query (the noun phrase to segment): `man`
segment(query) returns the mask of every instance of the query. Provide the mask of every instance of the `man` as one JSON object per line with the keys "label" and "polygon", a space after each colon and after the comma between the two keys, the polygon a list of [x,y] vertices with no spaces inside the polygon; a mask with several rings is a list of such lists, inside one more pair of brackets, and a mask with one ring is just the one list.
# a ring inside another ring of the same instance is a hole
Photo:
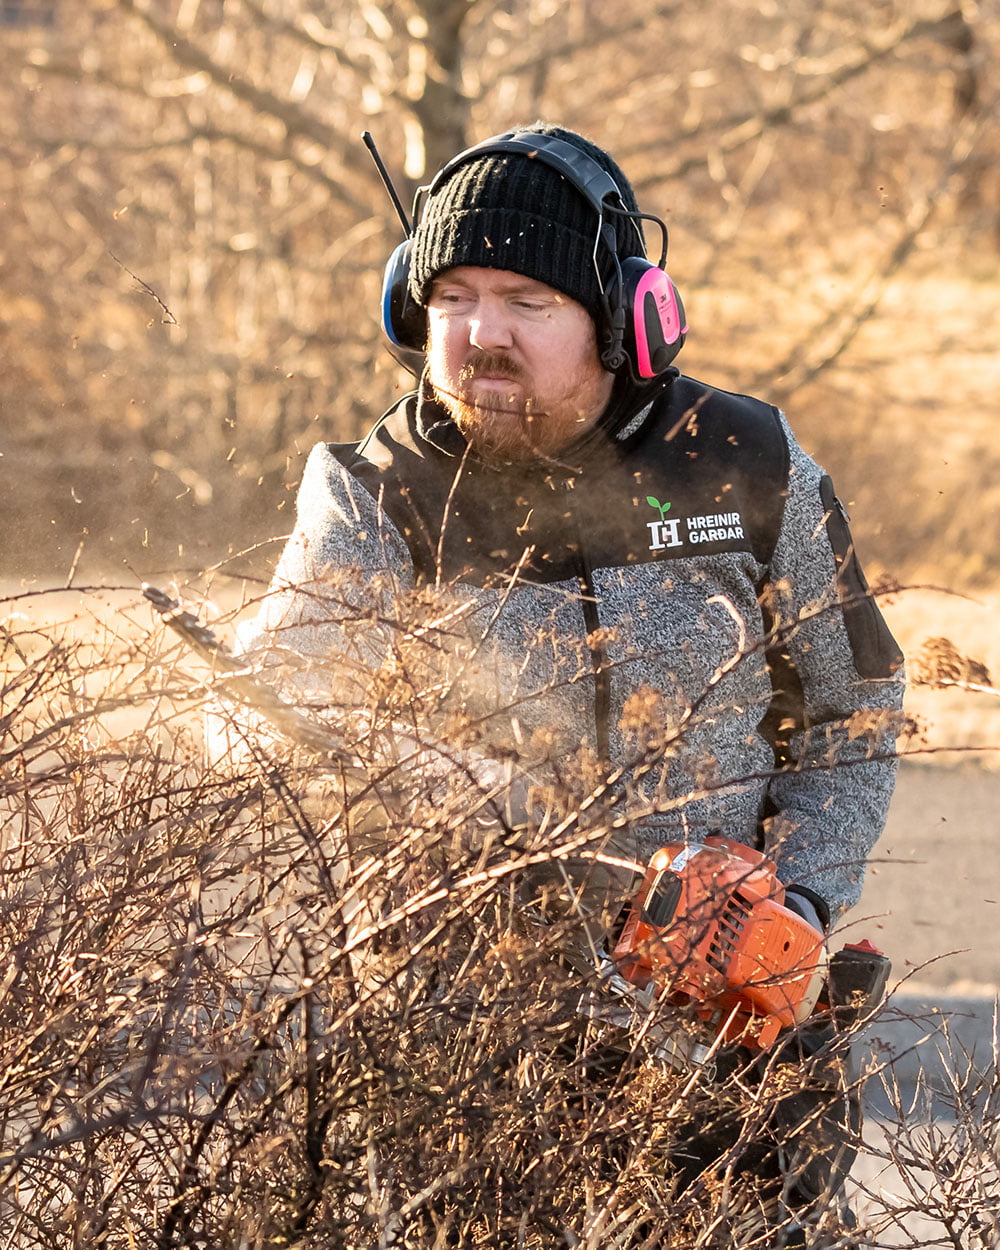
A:
{"label": "man", "polygon": [[[894,782],[891,721],[901,702],[900,657],[857,566],[846,521],[828,478],[799,447],[780,411],[757,400],[720,391],[680,375],[670,362],[683,341],[683,308],[661,267],[646,261],[638,208],[629,181],[608,154],[572,131],[537,125],[461,153],[424,192],[412,238],[391,262],[386,279],[386,329],[397,348],[426,353],[418,389],[391,409],[359,446],[319,445],[309,459],[299,497],[297,521],[251,645],[313,659],[311,687],[319,701],[370,707],[373,685],[406,671],[407,713],[434,734],[444,725],[476,779],[496,781],[488,761],[503,759],[514,781],[529,776],[540,795],[557,783],[600,798],[619,818],[606,824],[604,869],[575,867],[562,878],[586,922],[616,907],[636,867],[666,842],[723,834],[764,850],[776,861],[792,907],[823,931],[858,899],[867,856],[882,827]],[[610,914],[586,931],[595,952]],[[434,617],[433,646],[415,604]]]}

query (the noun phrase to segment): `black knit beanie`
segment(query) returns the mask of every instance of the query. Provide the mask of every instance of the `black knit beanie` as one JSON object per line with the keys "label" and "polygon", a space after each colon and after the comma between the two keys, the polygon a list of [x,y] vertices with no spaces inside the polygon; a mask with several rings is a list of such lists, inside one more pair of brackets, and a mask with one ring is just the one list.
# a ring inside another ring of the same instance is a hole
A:
{"label": "black knit beanie", "polygon": [[[465,265],[512,271],[551,286],[581,303],[599,325],[603,313],[601,294],[593,259],[597,222],[594,209],[567,179],[549,165],[522,154],[490,154],[461,163],[425,204],[412,241],[409,278],[410,295],[419,305],[426,305],[432,280],[447,269]],[[519,128],[507,137],[530,133],[550,135],[578,147],[599,164],[615,181],[627,211],[638,211],[633,189],[620,168],[606,152],[574,131],[541,123]],[[615,230],[619,257],[644,254],[637,230],[625,217],[608,216]],[[606,260],[601,274],[606,284],[611,267]]]}

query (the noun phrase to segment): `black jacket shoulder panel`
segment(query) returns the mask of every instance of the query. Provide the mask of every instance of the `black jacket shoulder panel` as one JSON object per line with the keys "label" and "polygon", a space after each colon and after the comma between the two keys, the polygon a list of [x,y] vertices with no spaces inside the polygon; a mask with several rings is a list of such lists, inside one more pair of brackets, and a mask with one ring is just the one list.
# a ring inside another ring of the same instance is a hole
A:
{"label": "black jacket shoulder panel", "polygon": [[825,474],[820,483],[820,496],[826,515],[826,527],[834,557],[837,574],[837,590],[856,667],[863,678],[884,679],[893,675],[903,664],[903,655],[872,594],[856,553],[846,511],[836,494],[831,478]]}
{"label": "black jacket shoulder panel", "polygon": [[779,412],[775,407],[749,396],[723,391],[684,376],[677,379],[659,405],[636,451],[639,457],[671,467],[681,484],[691,484],[699,496],[693,505],[722,514],[739,511],[755,557],[762,566],[769,565],[780,531],[787,491],[790,452]]}

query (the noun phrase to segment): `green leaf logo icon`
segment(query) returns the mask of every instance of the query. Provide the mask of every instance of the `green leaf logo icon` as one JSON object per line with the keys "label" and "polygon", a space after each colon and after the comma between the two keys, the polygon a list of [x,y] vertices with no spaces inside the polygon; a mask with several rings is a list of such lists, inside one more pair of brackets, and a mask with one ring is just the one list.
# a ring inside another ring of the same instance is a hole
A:
{"label": "green leaf logo icon", "polygon": [[671,506],[670,502],[661,503],[653,495],[647,495],[646,500],[647,504],[658,511],[662,521]]}

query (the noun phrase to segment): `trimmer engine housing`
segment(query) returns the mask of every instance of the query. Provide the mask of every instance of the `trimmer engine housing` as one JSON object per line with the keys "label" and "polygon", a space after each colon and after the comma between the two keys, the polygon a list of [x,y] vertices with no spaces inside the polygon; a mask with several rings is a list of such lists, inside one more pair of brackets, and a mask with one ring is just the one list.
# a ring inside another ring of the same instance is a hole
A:
{"label": "trimmer engine housing", "polygon": [[753,849],[722,837],[711,837],[700,843],[671,843],[659,849],[652,858],[639,893],[632,902],[613,959],[622,977],[644,990],[653,982],[656,1000],[690,1007],[698,1019],[709,1025],[714,1036],[759,1050],[768,1048],[782,1029],[803,1021],[813,1013],[825,982],[826,962],[824,936],[784,904],[785,892],[773,862]]}

